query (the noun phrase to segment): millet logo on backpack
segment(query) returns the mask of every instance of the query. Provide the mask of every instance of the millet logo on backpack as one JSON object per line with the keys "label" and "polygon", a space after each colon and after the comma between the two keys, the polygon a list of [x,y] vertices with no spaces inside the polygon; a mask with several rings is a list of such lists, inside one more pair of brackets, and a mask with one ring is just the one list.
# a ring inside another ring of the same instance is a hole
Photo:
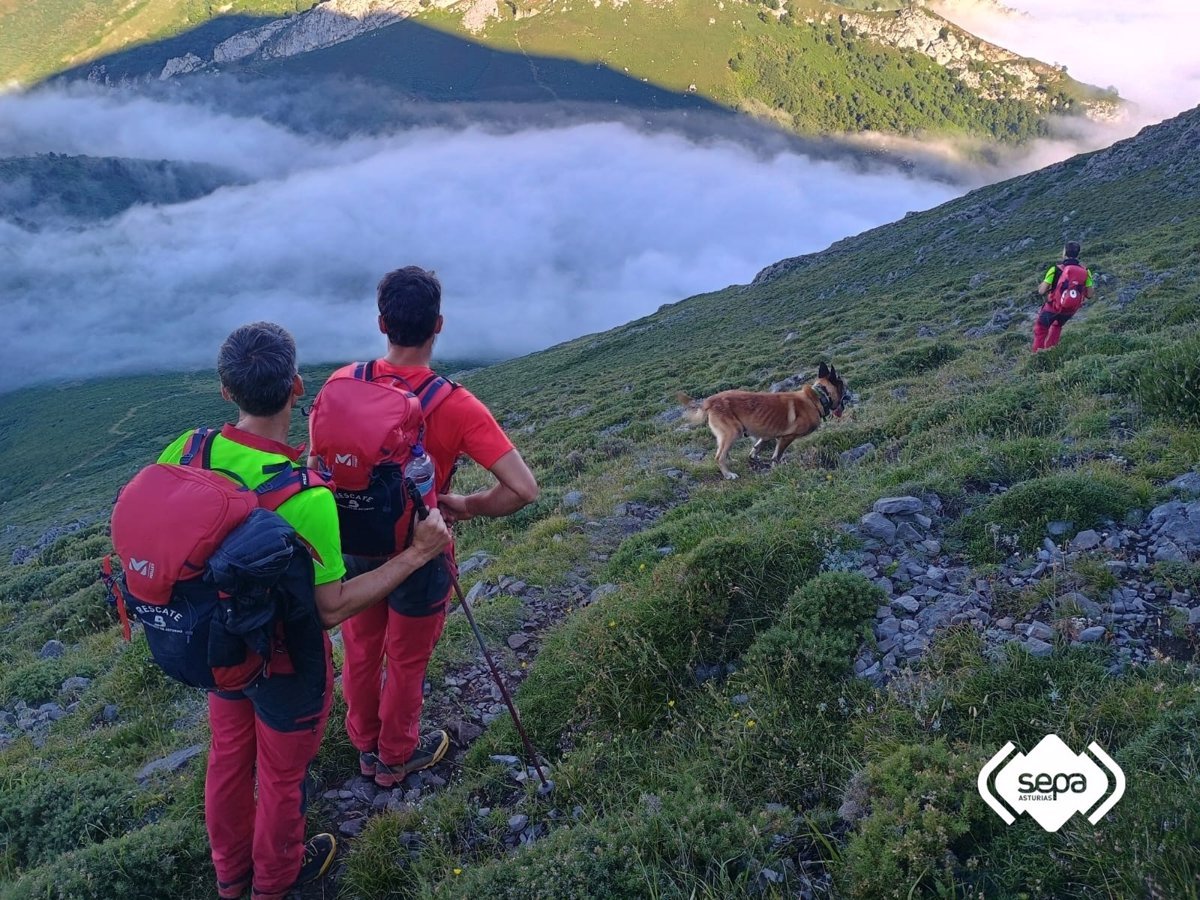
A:
{"label": "millet logo on backpack", "polygon": [[[1055,832],[1076,813],[1084,813],[1092,824],[1096,824],[1119,801],[1125,790],[1125,776],[1114,760],[1094,741],[1088,746],[1087,751],[1076,754],[1056,735],[1051,734],[1042,739],[1030,753],[1010,756],[1015,747],[1010,741],[984,766],[976,783],[983,799],[1007,824],[1012,824],[1020,813],[1027,813],[1046,831]],[[988,783],[994,773],[994,794]]]}
{"label": "millet logo on backpack", "polygon": [[348,453],[344,454],[335,454],[335,463],[339,465],[344,465],[350,467],[359,467],[359,462],[358,458],[355,454]]}
{"label": "millet logo on backpack", "polygon": [[140,560],[131,558],[129,561],[129,568],[141,575],[148,578],[153,578],[155,571],[155,564],[149,560]]}

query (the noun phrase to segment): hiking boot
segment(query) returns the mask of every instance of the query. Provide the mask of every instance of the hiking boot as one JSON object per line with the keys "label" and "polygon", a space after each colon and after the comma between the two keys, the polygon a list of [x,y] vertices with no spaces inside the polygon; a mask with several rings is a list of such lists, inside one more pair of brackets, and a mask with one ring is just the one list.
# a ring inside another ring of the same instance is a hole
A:
{"label": "hiking boot", "polygon": [[371,779],[375,776],[379,762],[377,754],[373,751],[365,751],[359,753],[360,774]]}
{"label": "hiking boot", "polygon": [[313,837],[305,844],[302,864],[296,882],[297,886],[309,883],[320,879],[328,872],[336,858],[337,850],[337,842],[335,837],[328,833],[321,833]]}
{"label": "hiking boot", "polygon": [[379,787],[389,789],[394,787],[410,774],[430,767],[438,763],[446,754],[450,745],[449,735],[444,731],[438,730],[422,735],[413,754],[406,763],[398,765],[388,765],[380,761],[376,767],[375,782]]}

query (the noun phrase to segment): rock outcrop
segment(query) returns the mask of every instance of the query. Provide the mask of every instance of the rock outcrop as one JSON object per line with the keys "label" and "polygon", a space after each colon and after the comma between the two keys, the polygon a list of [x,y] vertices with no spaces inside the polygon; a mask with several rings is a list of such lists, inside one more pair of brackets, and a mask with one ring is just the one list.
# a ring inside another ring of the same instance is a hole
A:
{"label": "rock outcrop", "polygon": [[[1065,76],[1062,68],[1021,57],[1010,51],[977,38],[940,16],[926,9],[914,6],[890,14],[846,12],[838,16],[842,28],[879,43],[924,54],[949,71],[966,86],[990,100],[1015,99],[1030,102],[1043,111],[1071,112],[1071,100],[1059,101],[1050,88]],[[1112,121],[1119,113],[1119,104],[1113,100],[1095,99],[1082,103],[1088,117],[1098,121]]]}

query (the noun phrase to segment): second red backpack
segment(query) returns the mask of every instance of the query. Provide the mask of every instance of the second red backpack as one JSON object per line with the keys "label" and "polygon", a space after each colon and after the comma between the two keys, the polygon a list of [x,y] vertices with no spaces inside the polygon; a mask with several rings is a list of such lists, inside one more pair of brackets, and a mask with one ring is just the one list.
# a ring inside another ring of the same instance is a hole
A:
{"label": "second red backpack", "polygon": [[414,509],[405,482],[405,470],[414,449],[423,439],[426,418],[457,386],[435,374],[415,388],[397,375],[377,373],[374,361],[355,364],[329,378],[318,394],[309,413],[310,449],[334,481],[343,554],[387,559],[404,549],[411,542]]}
{"label": "second red backpack", "polygon": [[1078,311],[1082,306],[1086,296],[1086,284],[1088,277],[1088,272],[1083,266],[1072,263],[1062,267],[1051,294],[1051,300],[1057,313],[1071,315]]}

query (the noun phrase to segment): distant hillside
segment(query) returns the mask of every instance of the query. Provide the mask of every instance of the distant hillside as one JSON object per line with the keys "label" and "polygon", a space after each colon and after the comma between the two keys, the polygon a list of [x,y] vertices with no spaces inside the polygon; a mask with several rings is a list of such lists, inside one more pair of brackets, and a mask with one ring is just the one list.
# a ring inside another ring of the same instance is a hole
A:
{"label": "distant hillside", "polygon": [[32,157],[0,158],[0,217],[28,229],[47,225],[97,221],[116,215],[134,205],[179,203],[203,196],[225,185],[239,182],[233,174],[209,165],[161,160],[157,161],[76,156],[51,153]]}
{"label": "distant hillside", "polygon": [[[115,84],[127,79],[167,79],[216,70],[308,77],[320,75],[351,75],[382,82],[420,98],[439,101],[505,100],[521,102],[582,99],[639,106],[662,103],[632,88],[642,86],[676,96],[671,105],[686,105],[690,98],[756,116],[802,134],[859,133],[940,134],[1016,142],[1047,133],[1053,116],[1078,115],[1107,120],[1118,112],[1118,98],[1072,80],[1062,70],[985,43],[924,7],[872,2],[840,4],[819,0],[606,0],[581,4],[503,0],[328,0],[309,11],[282,19],[216,17],[170,39],[127,46],[115,38],[72,69],[73,76]],[[479,65],[486,52],[509,54],[519,65]],[[239,10],[267,12],[268,3],[246,3]],[[429,61],[434,43],[441,47],[431,67],[414,61]],[[438,33],[463,39],[457,46],[437,38]],[[627,75],[627,86],[611,76]]]}
{"label": "distant hillside", "polygon": [[[464,381],[493,407],[535,469],[544,490],[538,503],[507,520],[466,522],[456,530],[467,590],[556,786],[542,797],[459,613],[452,613],[430,674],[426,718],[456,736],[448,760],[389,794],[361,780],[338,700],[317,764],[309,828],[338,830],[349,847],[334,890],[349,898],[778,897],[1194,897],[1200,836],[1199,706],[1195,662],[1200,641],[1200,341],[1200,108],[1108,148],[993,186],[765,270],[753,283],[687,299],[625,326],[470,374]],[[168,375],[58,386],[0,396],[0,462],[7,533],[46,531],[45,545],[22,565],[0,565],[0,887],[3,897],[210,896],[212,880],[200,815],[206,730],[200,698],[163,679],[138,636],[125,646],[95,578],[108,538],[102,516],[113,489],[180,429],[221,418],[211,376]],[[684,426],[674,393],[798,386],[831,358],[857,397],[848,415],[798,442],[779,468],[751,465],[745,440],[734,449],[735,483],[720,479],[708,430]],[[1125,771],[1125,796],[1095,826],[1079,815],[1051,834],[1026,817],[1008,826],[982,803],[975,780],[984,764],[1011,740],[1025,753],[1051,732],[1078,752],[1096,741]],[[1053,351],[1030,356],[1031,292],[1067,237],[1081,240],[1099,288]],[[75,533],[49,530],[87,515],[102,517]],[[486,480],[467,466],[457,485],[471,491]]]}
{"label": "distant hillside", "polygon": [[313,0],[232,0],[219,4],[194,0],[15,0],[0,1],[0,85],[12,80],[28,84],[78,64],[138,43],[157,40],[190,29],[216,16],[227,16],[234,31],[247,27],[252,20],[238,16],[279,16],[307,9],[313,5]]}

